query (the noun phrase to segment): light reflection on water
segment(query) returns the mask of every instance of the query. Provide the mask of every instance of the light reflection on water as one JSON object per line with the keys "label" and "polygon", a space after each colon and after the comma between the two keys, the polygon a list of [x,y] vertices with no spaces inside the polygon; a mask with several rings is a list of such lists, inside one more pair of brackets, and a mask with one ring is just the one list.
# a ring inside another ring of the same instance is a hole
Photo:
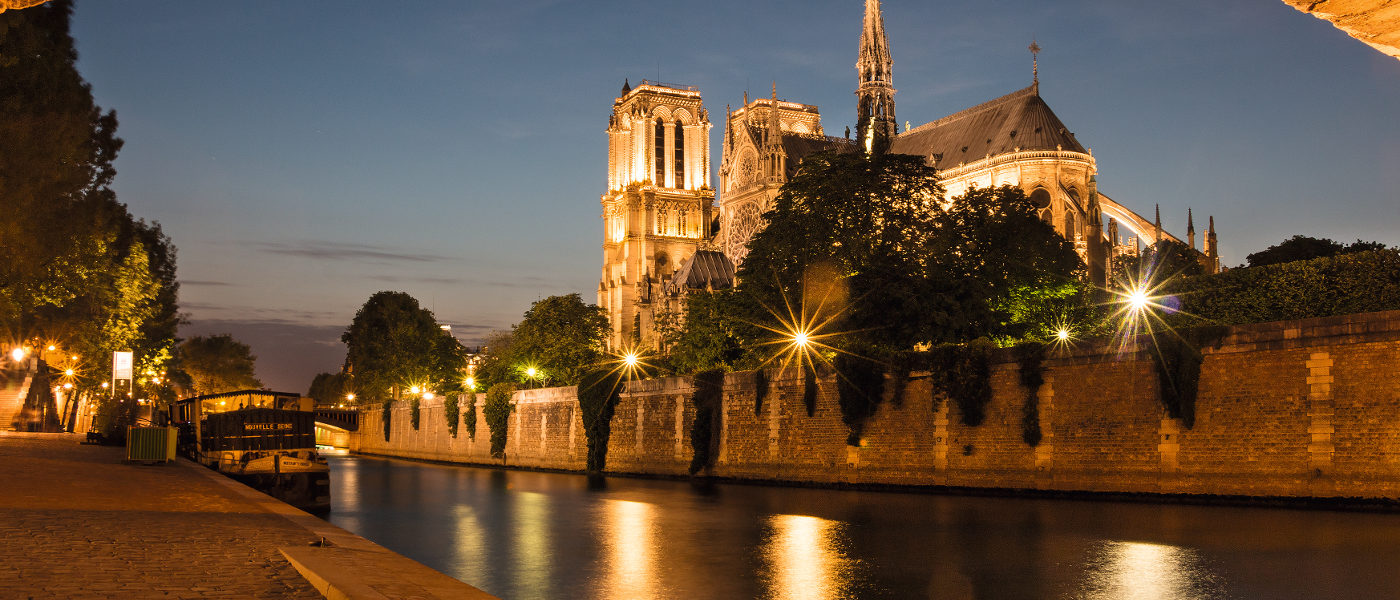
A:
{"label": "light reflection on water", "polygon": [[1199,599],[1227,597],[1216,576],[1207,569],[1195,551],[1167,545],[1135,542],[1108,542],[1088,561],[1082,588],[1078,597],[1087,600],[1175,600],[1187,598]]}
{"label": "light reflection on water", "polygon": [[611,575],[601,579],[606,588],[604,597],[618,600],[659,598],[653,569],[654,553],[654,507],[648,503],[619,500],[609,500],[605,502],[600,528],[607,546],[607,572]]}
{"label": "light reflection on water", "polygon": [[553,548],[550,542],[549,501],[547,494],[532,492],[520,492],[513,505],[514,538],[513,569],[516,588],[529,591],[533,595],[548,591],[553,558]]}
{"label": "light reflection on water", "polygon": [[815,598],[1060,599],[1243,599],[1400,598],[1400,515],[843,491],[612,478],[595,484],[582,476],[433,465],[358,457],[332,458],[332,510],[329,521],[507,600],[530,599],[765,598],[775,600]]}
{"label": "light reflection on water", "polygon": [[768,530],[761,552],[766,567],[761,577],[766,585],[764,597],[774,600],[810,600],[849,598],[854,561],[844,555],[843,548],[847,543],[842,533],[843,523],[809,516],[783,514],[768,517]]}

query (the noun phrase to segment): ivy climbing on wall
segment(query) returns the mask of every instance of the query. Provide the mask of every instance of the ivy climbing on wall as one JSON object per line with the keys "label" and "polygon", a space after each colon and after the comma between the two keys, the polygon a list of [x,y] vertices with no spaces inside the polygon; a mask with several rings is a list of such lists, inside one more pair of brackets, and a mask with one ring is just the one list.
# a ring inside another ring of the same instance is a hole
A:
{"label": "ivy climbing on wall", "polygon": [[843,353],[837,355],[833,363],[837,373],[836,378],[838,396],[843,422],[848,428],[847,445],[858,446],[867,420],[875,414],[882,400],[884,381],[884,367],[879,362]]}
{"label": "ivy climbing on wall", "polygon": [[724,377],[724,371],[720,369],[712,369],[695,374],[692,378],[693,391],[691,397],[691,402],[695,410],[695,415],[691,430],[692,460],[687,471],[693,475],[711,466],[713,461],[712,450],[715,444],[714,435],[721,407]]}
{"label": "ivy climbing on wall", "polygon": [[514,409],[511,399],[514,392],[514,387],[511,383],[502,382],[494,385],[488,389],[486,400],[483,410],[484,417],[490,431],[490,453],[493,458],[503,458],[507,440],[508,422],[509,416]]}
{"label": "ivy climbing on wall", "polygon": [[995,346],[983,340],[975,340],[963,345],[943,345],[932,348],[929,353],[931,388],[935,395],[933,406],[937,410],[938,406],[937,395],[941,393],[958,407],[962,423],[969,426],[979,426],[985,419],[985,409],[992,396],[990,381],[990,353]]}
{"label": "ivy climbing on wall", "polygon": [[1044,381],[1043,362],[1047,348],[1043,343],[1031,341],[1014,346],[1014,352],[1018,363],[1020,384],[1025,390],[1026,396],[1024,400],[1022,412],[1022,439],[1032,447],[1038,446],[1043,436],[1041,428],[1038,401],[1038,392]]}
{"label": "ivy climbing on wall", "polygon": [[453,438],[457,437],[460,420],[459,397],[454,394],[449,394],[444,400],[444,415],[450,436]]}
{"label": "ivy climbing on wall", "polygon": [[621,371],[600,370],[586,372],[579,382],[577,395],[586,438],[587,449],[586,472],[598,473],[605,470],[608,441],[610,437],[610,425],[623,383]]}
{"label": "ivy climbing on wall", "polygon": [[1203,361],[1202,347],[1208,344],[1218,345],[1228,331],[1228,326],[1205,326],[1178,330],[1170,330],[1152,336],[1148,348],[1158,377],[1159,397],[1169,418],[1181,419],[1183,427],[1189,429],[1194,426],[1200,371]]}
{"label": "ivy climbing on wall", "polygon": [[390,440],[391,425],[391,421],[393,401],[391,398],[383,402],[381,408],[381,417],[383,429],[383,435],[386,442]]}

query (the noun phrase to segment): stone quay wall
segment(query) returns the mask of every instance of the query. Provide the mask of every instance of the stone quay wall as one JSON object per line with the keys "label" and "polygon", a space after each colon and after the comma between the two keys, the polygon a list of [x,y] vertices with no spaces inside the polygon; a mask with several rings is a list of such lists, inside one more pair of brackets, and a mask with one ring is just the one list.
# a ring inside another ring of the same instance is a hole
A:
{"label": "stone quay wall", "polygon": [[[1019,383],[1019,368],[1008,351],[994,359],[991,372],[992,397],[981,426],[964,426],[956,404],[934,398],[927,378],[913,377],[901,399],[887,399],[866,425],[860,447],[847,445],[833,377],[819,380],[814,414],[806,414],[801,376],[770,370],[762,379],[751,371],[727,374],[709,474],[728,478],[825,484],[878,484],[1073,491],[1290,497],[1400,499],[1400,311],[1385,312],[1234,327],[1218,346],[1204,348],[1194,426],[1189,429],[1163,412],[1151,356],[1139,347],[1123,352],[1092,344],[1049,355],[1044,363],[1044,384],[1036,391],[1043,440],[1034,448],[1022,440],[1022,414],[1028,391]],[[477,436],[470,440],[464,425],[455,440],[448,435],[440,401],[423,403],[419,430],[411,429],[407,405],[395,406],[389,443],[384,441],[379,409],[365,411],[356,449],[363,453],[442,461],[582,471],[587,447],[573,387],[517,391],[504,460],[489,457],[489,431],[479,410]],[[695,416],[689,377],[632,382],[623,393],[612,422],[606,471],[632,474],[685,475],[692,456],[690,434]]]}

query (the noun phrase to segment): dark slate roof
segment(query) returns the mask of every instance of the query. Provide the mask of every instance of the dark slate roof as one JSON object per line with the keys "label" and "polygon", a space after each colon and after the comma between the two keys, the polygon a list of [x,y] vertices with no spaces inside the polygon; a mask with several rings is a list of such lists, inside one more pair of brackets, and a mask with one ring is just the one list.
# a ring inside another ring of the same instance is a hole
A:
{"label": "dark slate roof", "polygon": [[732,288],[734,284],[735,270],[733,262],[721,252],[713,250],[698,250],[685,261],[666,285],[664,290],[668,293],[676,293],[682,291],[682,286],[687,290],[724,289]]}
{"label": "dark slate roof", "polygon": [[809,155],[825,151],[830,151],[838,153],[850,152],[856,150],[856,146],[853,140],[835,137],[786,133],[782,137],[783,149],[788,158],[789,164],[794,166],[802,159]]}
{"label": "dark slate roof", "polygon": [[1026,88],[912,129],[896,137],[892,144],[891,153],[936,157],[935,167],[943,169],[982,159],[986,156],[1012,152],[1018,147],[1022,150],[1055,150],[1058,146],[1067,151],[1087,153],[1038,94],[1037,85]]}

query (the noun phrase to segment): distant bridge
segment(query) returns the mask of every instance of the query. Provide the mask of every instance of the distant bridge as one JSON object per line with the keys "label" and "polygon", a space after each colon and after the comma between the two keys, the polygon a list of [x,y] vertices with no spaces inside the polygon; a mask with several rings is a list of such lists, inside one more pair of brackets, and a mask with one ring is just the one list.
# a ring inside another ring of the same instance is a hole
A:
{"label": "distant bridge", "polygon": [[346,448],[349,444],[349,434],[358,430],[360,418],[359,409],[317,408],[313,411],[315,415],[316,444],[342,448]]}

